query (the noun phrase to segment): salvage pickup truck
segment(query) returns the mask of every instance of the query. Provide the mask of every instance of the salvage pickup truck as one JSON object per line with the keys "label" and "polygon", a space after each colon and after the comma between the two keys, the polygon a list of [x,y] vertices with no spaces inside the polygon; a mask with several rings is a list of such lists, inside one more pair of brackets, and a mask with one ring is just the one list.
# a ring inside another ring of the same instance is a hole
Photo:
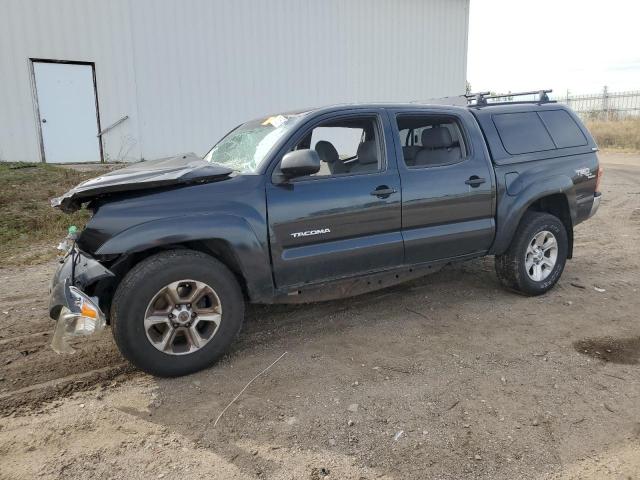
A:
{"label": "salvage pickup truck", "polygon": [[51,203],[68,213],[86,206],[93,214],[83,230],[73,236],[51,284],[50,315],[57,323],[52,346],[58,351],[70,351],[69,337],[94,333],[110,324],[115,341],[123,355],[142,370],[158,376],[179,376],[207,367],[223,355],[240,331],[246,303],[311,302],[365,293],[432,272],[449,263],[493,254],[498,279],[506,288],[527,295],[541,295],[555,285],[573,251],[573,228],[596,212],[601,198],[599,187],[601,176],[594,140],[577,116],[569,108],[548,100],[545,93],[534,101],[499,101],[480,95],[467,106],[407,104],[341,105],[270,116],[242,124],[225,136],[202,158],[192,154],[134,164],[80,184]]}

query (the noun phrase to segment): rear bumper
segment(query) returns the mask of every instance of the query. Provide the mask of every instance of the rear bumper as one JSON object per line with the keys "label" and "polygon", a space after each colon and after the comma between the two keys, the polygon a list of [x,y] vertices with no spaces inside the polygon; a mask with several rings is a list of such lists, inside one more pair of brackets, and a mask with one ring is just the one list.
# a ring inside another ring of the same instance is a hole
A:
{"label": "rear bumper", "polygon": [[60,265],[53,277],[50,288],[49,314],[56,322],[55,330],[52,341],[52,348],[58,353],[73,353],[73,349],[68,343],[69,338],[89,335],[97,333],[105,327],[106,321],[104,313],[100,310],[98,297],[89,297],[83,289],[101,279],[113,276],[113,273],[104,267],[100,263],[76,250],[72,250]]}
{"label": "rear bumper", "polygon": [[601,202],[602,196],[603,195],[599,192],[598,192],[594,194],[594,196],[593,203],[588,217],[590,218],[595,215],[595,214],[599,208]]}

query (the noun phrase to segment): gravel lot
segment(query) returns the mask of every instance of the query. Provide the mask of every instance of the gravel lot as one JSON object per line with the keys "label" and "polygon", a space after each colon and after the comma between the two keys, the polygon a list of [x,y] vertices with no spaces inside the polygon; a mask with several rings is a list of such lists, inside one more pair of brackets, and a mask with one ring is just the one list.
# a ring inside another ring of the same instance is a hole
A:
{"label": "gravel lot", "polygon": [[[604,201],[596,218],[577,227],[575,253],[557,287],[543,297],[526,298],[502,290],[494,274],[492,257],[447,267],[440,273],[386,290],[344,300],[309,305],[250,308],[243,333],[227,358],[207,371],[175,380],[158,380],[133,370],[119,355],[109,333],[80,344],[81,350],[70,356],[58,356],[48,348],[53,326],[46,314],[48,284],[54,264],[0,270],[0,478],[181,478],[355,479],[496,478],[640,478],[640,254],[640,155],[604,153]],[[286,356],[248,387],[214,427],[215,419],[248,381],[286,351]]]}

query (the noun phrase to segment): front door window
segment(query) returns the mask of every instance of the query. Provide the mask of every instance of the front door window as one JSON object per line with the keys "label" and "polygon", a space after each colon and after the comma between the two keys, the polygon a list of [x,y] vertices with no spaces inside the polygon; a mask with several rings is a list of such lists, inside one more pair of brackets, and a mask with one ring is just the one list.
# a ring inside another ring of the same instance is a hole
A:
{"label": "front door window", "polygon": [[293,149],[316,149],[321,161],[320,171],[311,176],[320,177],[373,173],[381,170],[383,155],[377,125],[376,117],[359,117],[355,118],[346,118],[324,122],[314,127]]}

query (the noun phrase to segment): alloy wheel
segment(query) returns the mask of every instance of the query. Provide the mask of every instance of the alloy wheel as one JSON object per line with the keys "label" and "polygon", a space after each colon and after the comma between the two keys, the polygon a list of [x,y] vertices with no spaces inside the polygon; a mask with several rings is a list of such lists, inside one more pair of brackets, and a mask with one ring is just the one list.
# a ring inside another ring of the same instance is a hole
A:
{"label": "alloy wheel", "polygon": [[149,303],[146,310],[144,320],[144,327],[147,338],[154,347],[164,353],[172,355],[181,355],[193,353],[206,345],[215,335],[219,328],[222,317],[222,309],[220,300],[213,288],[202,282],[194,280],[180,280],[169,284],[159,290]]}
{"label": "alloy wheel", "polygon": [[550,232],[545,230],[534,235],[527,247],[525,255],[525,268],[530,279],[539,282],[544,280],[550,275],[556,264],[558,253],[558,243],[555,236]]}

